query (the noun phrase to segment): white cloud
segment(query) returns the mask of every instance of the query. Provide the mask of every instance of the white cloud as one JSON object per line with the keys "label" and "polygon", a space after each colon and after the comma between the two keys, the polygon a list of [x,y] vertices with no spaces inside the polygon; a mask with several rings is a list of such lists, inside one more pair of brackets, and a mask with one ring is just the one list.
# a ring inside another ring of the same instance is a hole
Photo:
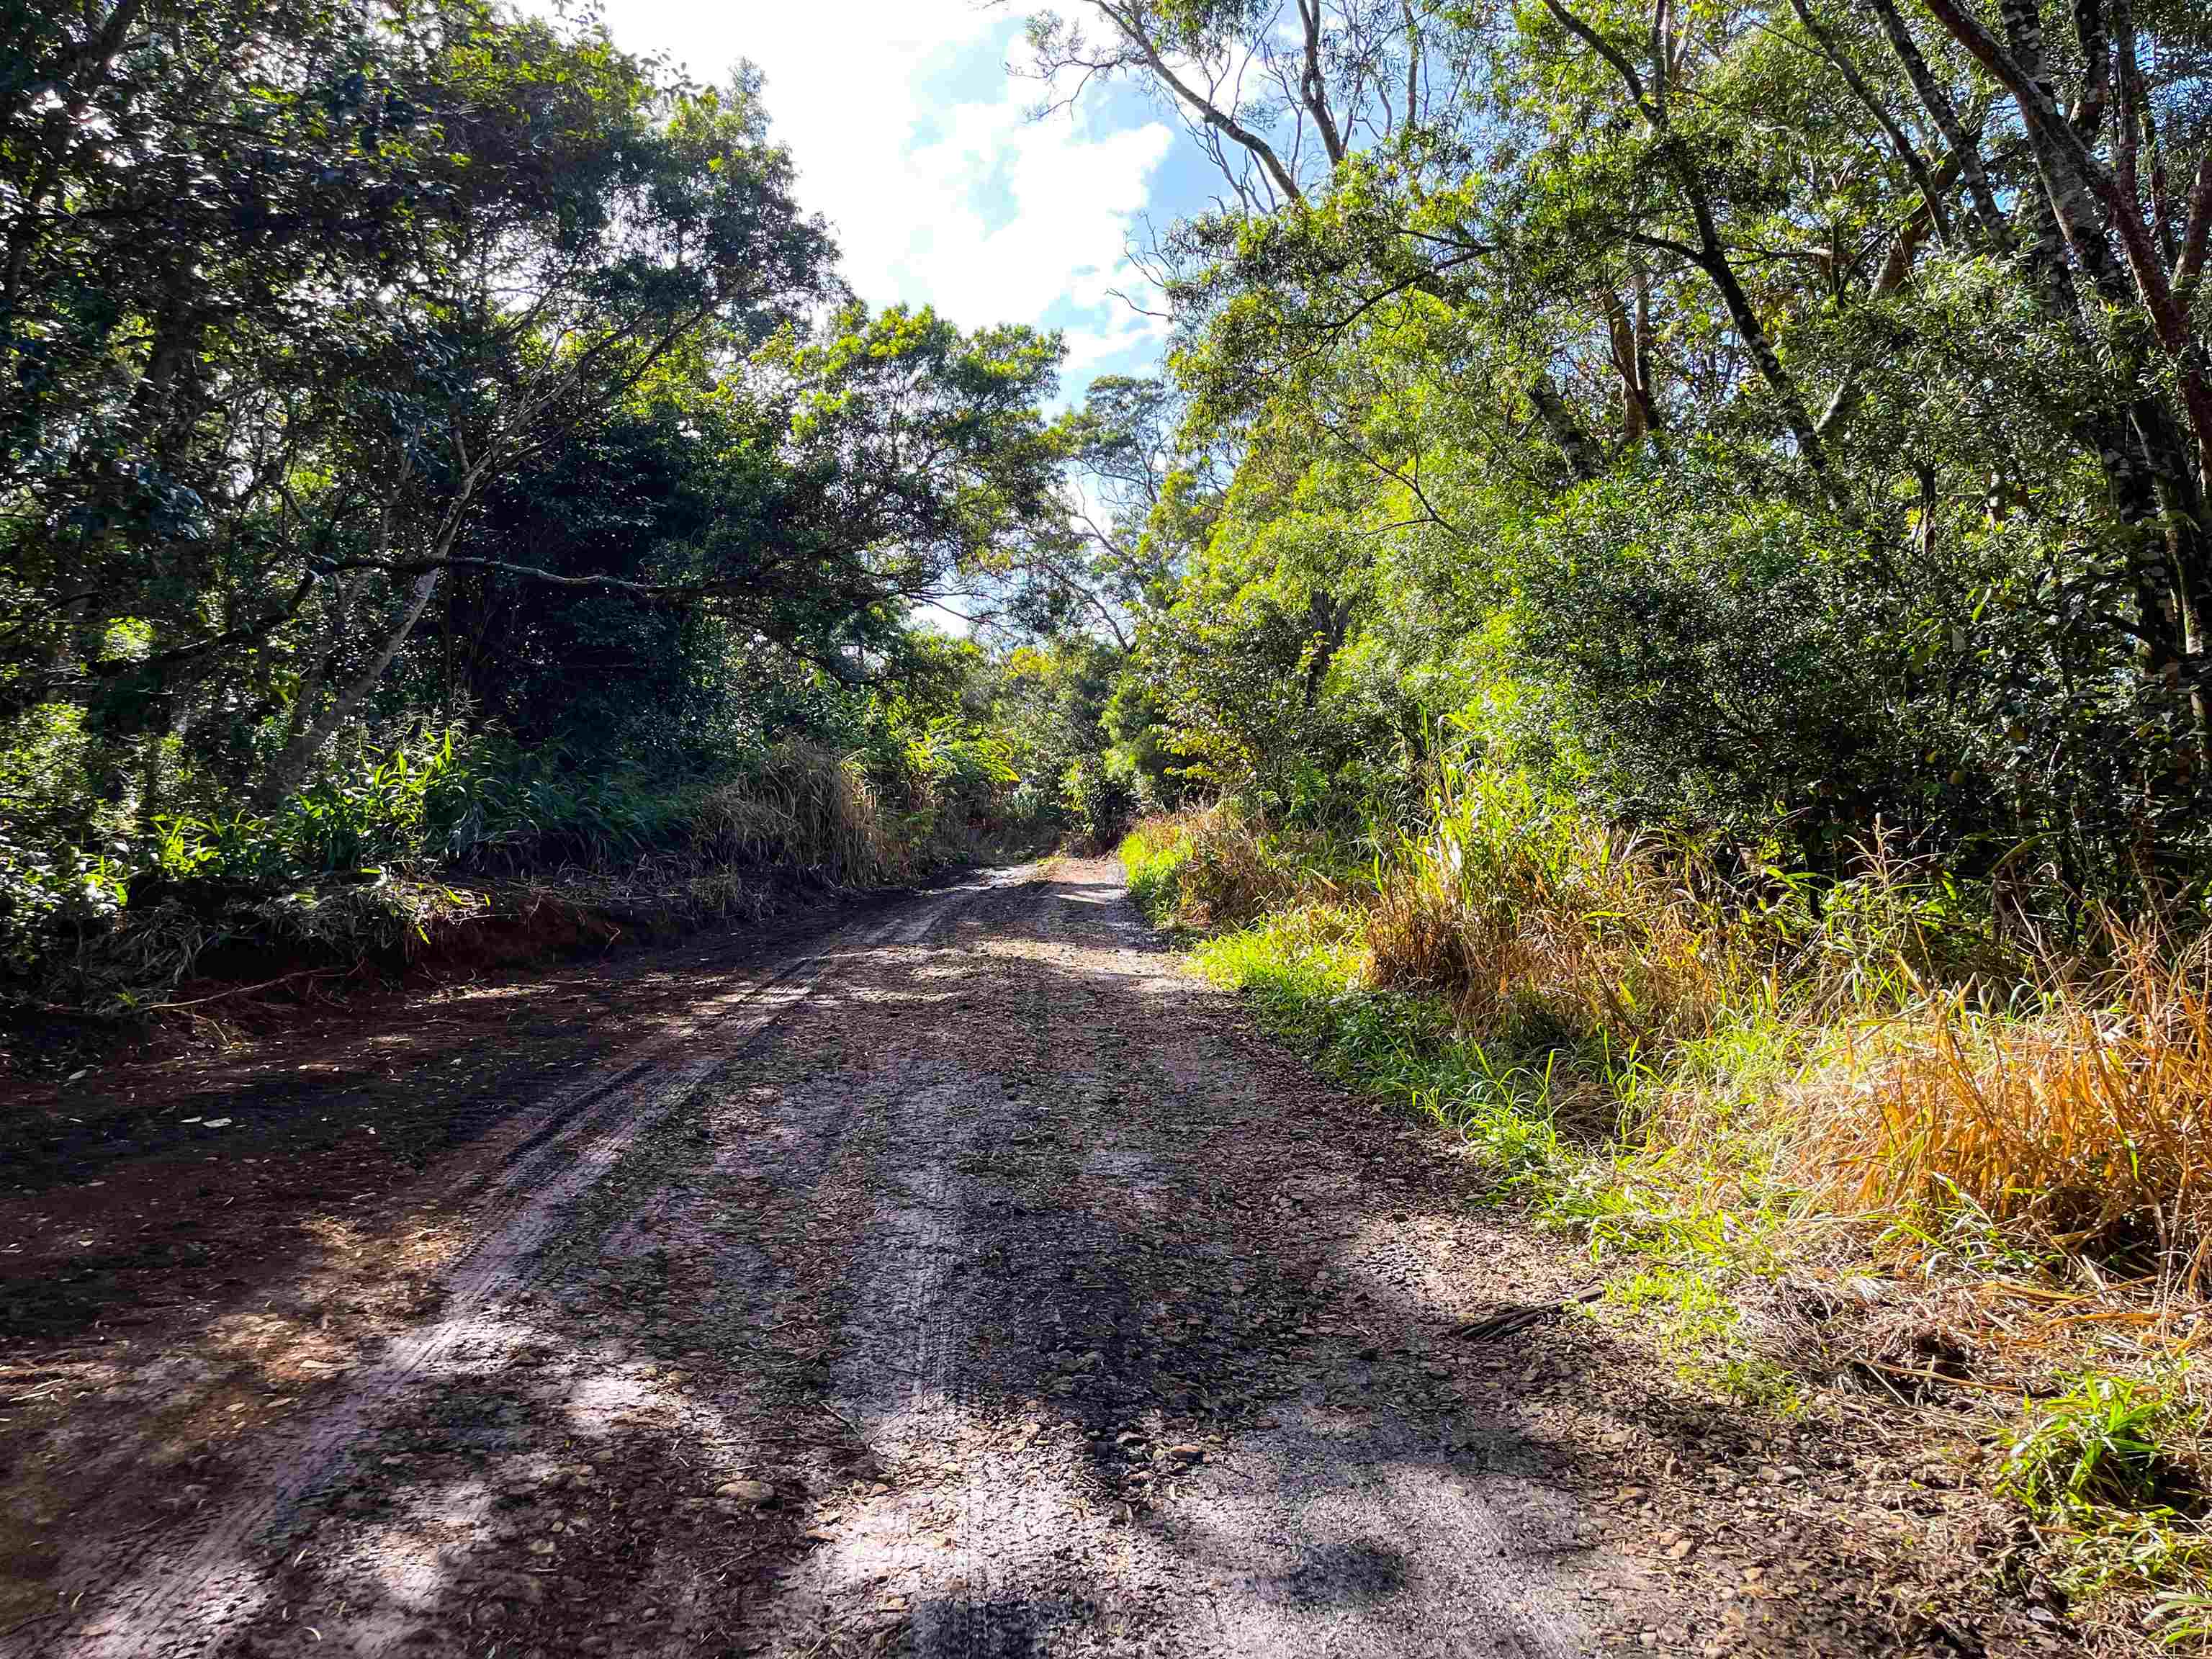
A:
{"label": "white cloud", "polygon": [[1089,371],[1137,352],[1154,352],[1167,331],[1164,319],[1149,313],[1127,313],[1104,329],[1070,328],[1066,334],[1066,357],[1065,373],[1071,379],[1086,378]]}
{"label": "white cloud", "polygon": [[1070,329],[1070,375],[1157,337],[1148,319],[1131,314],[1109,291],[1139,285],[1125,257],[1129,227],[1174,139],[1159,121],[1115,124],[1095,100],[1037,122],[1025,113],[1039,88],[1001,72],[1019,10],[959,0],[754,0],[702,6],[671,0],[609,0],[605,21],[623,46],[670,54],[701,80],[719,80],[738,57],[750,58],[768,76],[767,103],[775,134],[795,155],[802,203],[836,225],[848,279],[870,304],[931,303],[964,327],[997,322],[1065,323]]}

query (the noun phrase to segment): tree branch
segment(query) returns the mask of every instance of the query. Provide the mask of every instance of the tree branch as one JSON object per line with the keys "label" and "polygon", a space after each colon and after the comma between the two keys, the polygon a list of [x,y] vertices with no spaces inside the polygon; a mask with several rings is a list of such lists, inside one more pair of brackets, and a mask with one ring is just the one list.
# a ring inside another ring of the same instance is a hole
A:
{"label": "tree branch", "polygon": [[1655,131],[1664,131],[1666,125],[1664,112],[1656,107],[1648,98],[1643,81],[1626,56],[1589,26],[1555,0],[1544,0],[1545,6],[1555,20],[1605,59],[1616,71],[1628,88],[1636,105]]}
{"label": "tree branch", "polygon": [[1816,21],[1807,0],[1791,0],[1792,7],[1803,27],[1856,97],[1878,123],[1896,155],[1921,192],[1934,231],[1940,240],[1948,241],[1949,229],[1936,182],[1915,145],[1827,30]]}
{"label": "tree branch", "polygon": [[1327,86],[1321,58],[1321,14],[1319,0],[1297,0],[1304,32],[1304,60],[1300,82],[1301,99],[1315,120],[1326,155],[1333,168],[1343,161],[1346,152],[1345,142],[1327,102]]}
{"label": "tree branch", "polygon": [[1107,0],[1096,0],[1098,9],[1120,28],[1125,39],[1135,48],[1152,73],[1207,125],[1223,133],[1255,157],[1288,200],[1303,200],[1303,194],[1288,168],[1265,139],[1238,122],[1232,112],[1225,111],[1193,88],[1171,67],[1133,15]]}
{"label": "tree branch", "polygon": [[1985,248],[2000,248],[2006,241],[2007,224],[1980,154],[1978,133],[1971,133],[1945,90],[1935,77],[1893,0],[1863,0],[1875,12],[1887,38],[1921,102],[1961,166],[1975,222]]}
{"label": "tree branch", "polygon": [[2209,144],[2200,161],[2192,191],[2188,219],[2177,266],[2174,284],[2178,295],[2191,299],[2206,260],[2208,241],[2212,241],[2212,144]]}

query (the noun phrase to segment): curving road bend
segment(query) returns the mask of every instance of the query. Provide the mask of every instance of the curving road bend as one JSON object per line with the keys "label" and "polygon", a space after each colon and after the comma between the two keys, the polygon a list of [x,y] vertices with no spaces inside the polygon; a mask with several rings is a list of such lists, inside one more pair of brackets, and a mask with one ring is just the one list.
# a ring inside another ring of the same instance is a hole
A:
{"label": "curving road bend", "polygon": [[70,1615],[0,1638],[0,1651],[28,1656],[726,1654],[1577,1655],[1633,1637],[1650,1584],[1597,1542],[1562,1473],[1570,1460],[1517,1425],[1505,1385],[1453,1328],[1478,1310],[1454,1262],[1506,1237],[1475,1213],[1479,1183],[1443,1150],[1290,1065],[1174,966],[1105,865],[1062,862],[979,878],[847,924],[711,997],[654,1040],[527,1107],[527,1128],[474,1200],[474,1239],[428,1314],[267,1438],[255,1463],[184,1519],[76,1547],[60,1578]]}

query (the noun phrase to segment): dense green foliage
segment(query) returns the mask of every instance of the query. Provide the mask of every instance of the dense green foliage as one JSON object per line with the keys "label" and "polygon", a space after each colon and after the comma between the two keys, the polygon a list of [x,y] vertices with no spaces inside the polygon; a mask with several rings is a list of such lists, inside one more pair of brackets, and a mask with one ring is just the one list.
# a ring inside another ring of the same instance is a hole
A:
{"label": "dense green foliage", "polygon": [[[684,806],[796,739],[858,758],[878,798],[932,823],[945,801],[1109,842],[1133,811],[1228,794],[1257,817],[1383,854],[1425,825],[1439,765],[1480,765],[1599,819],[1717,848],[1723,867],[1842,881],[1878,836],[1935,857],[2008,928],[2066,937],[2075,900],[2194,902],[2207,874],[2212,392],[2203,268],[2212,222],[2212,33],[2191,8],[1791,0],[1786,5],[1085,3],[1031,21],[1037,68],[1146,88],[1221,170],[1224,194],[1152,250],[1177,326],[1169,378],[1103,380],[1058,421],[1054,340],[853,304],[744,71],[708,89],[619,50],[598,27],[528,20],[468,0],[405,9],[292,0],[121,0],[109,10],[9,9],[0,114],[4,521],[0,521],[0,871],[11,961],[174,874],[180,846],[264,847],[266,880],[429,862],[490,868],[638,856],[689,836]],[[308,803],[385,799],[380,770],[453,744],[471,802],[318,840]],[[958,647],[915,631],[920,605],[957,596],[980,626]]]}
{"label": "dense green foliage", "polygon": [[[994,659],[915,628],[919,605],[981,580],[1043,617],[1073,558],[1061,492],[1069,454],[1111,447],[1117,428],[1049,422],[1059,343],[1019,327],[963,332],[927,311],[870,314],[843,289],[829,233],[800,209],[749,71],[703,88],[618,49],[599,26],[532,20],[470,0],[407,7],[267,0],[118,0],[114,6],[0,11],[0,966],[33,997],[83,994],[99,949],[178,913],[251,925],[283,893],[386,882],[696,862],[704,846],[877,879],[968,848],[983,825],[1023,812],[1041,833],[1058,823],[1062,753],[1027,756],[1046,772],[1018,774],[993,726]],[[802,846],[761,815],[859,835],[867,850]]]}
{"label": "dense green foliage", "polygon": [[2033,909],[2026,892],[2201,893],[2208,850],[2212,304],[2200,279],[2212,206],[2212,33],[2200,8],[1799,0],[1785,4],[1162,4],[1100,1],[1032,24],[1040,68],[1133,79],[1184,118],[1230,186],[1218,211],[1179,228],[1156,252],[1176,310],[1188,478],[1150,519],[1154,563],[1176,573],[1137,641],[1169,740],[1204,777],[1284,821],[1355,830],[1414,819],[1438,748],[1525,769],[1607,817],[1718,839],[1790,868],[1841,874],[1881,826]]}

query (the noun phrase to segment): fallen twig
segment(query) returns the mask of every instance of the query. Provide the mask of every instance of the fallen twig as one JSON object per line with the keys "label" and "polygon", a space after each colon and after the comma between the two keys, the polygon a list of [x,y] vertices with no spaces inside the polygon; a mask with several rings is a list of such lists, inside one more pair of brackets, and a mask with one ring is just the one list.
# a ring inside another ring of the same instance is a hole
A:
{"label": "fallen twig", "polygon": [[1512,1334],[1561,1315],[1573,1306],[1594,1302],[1603,1297],[1603,1285],[1588,1287],[1558,1303],[1505,1309],[1468,1322],[1455,1328],[1451,1334],[1462,1339],[1481,1338],[1490,1340]]}
{"label": "fallen twig", "polygon": [[1971,1388],[2027,1397],[2028,1390],[2019,1385],[1988,1382],[1969,1377],[1953,1376],[1933,1370],[1918,1370],[1877,1360],[1862,1358],[1856,1363],[1867,1368],[1925,1383]]}
{"label": "fallen twig", "polygon": [[267,989],[301,978],[331,977],[341,975],[345,970],[333,968],[298,970],[258,984],[230,988],[207,996],[179,1002],[153,1004],[138,1012],[152,1012],[176,1011],[199,1006],[212,1002]]}

